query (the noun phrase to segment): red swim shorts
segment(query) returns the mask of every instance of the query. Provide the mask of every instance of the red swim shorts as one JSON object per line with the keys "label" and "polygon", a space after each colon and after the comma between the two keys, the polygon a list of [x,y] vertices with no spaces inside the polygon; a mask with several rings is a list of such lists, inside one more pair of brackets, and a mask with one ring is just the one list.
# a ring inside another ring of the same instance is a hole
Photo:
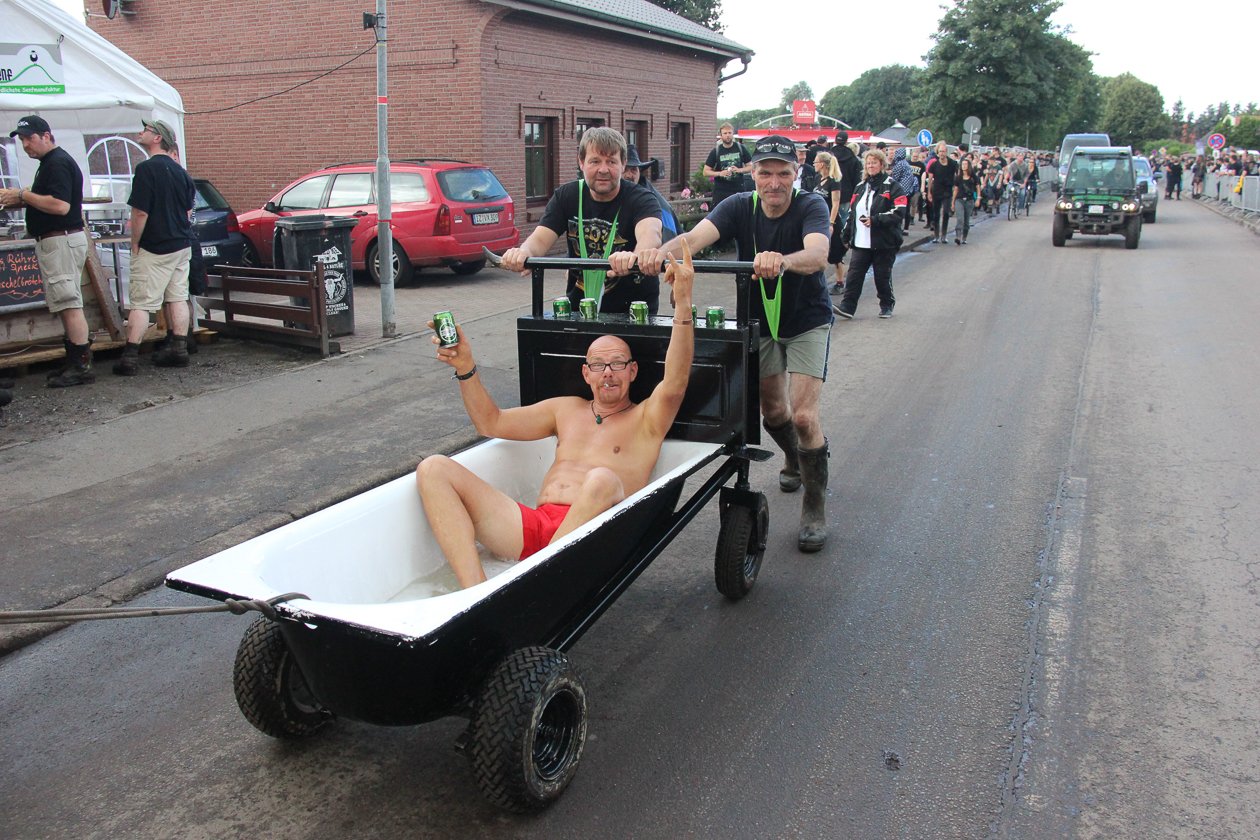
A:
{"label": "red swim shorts", "polygon": [[524,559],[546,547],[568,512],[571,506],[558,504],[542,504],[536,509],[518,503],[521,511],[523,530],[523,550],[519,559]]}

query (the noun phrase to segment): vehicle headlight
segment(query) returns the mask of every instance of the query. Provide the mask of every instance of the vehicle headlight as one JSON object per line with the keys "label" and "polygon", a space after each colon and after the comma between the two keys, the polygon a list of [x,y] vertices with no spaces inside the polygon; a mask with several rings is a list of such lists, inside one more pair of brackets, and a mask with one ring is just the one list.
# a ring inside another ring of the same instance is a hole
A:
{"label": "vehicle headlight", "polygon": [[1111,207],[1114,211],[1115,210],[1119,209],[1119,203],[1117,202],[1112,202]]}
{"label": "vehicle headlight", "polygon": [[1079,210],[1082,206],[1081,202],[1078,201],[1074,203],[1073,208]]}

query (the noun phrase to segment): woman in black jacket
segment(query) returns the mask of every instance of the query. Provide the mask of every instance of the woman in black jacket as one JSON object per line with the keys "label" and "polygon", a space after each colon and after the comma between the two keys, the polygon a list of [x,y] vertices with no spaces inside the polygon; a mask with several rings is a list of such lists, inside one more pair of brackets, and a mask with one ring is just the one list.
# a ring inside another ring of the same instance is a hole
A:
{"label": "woman in black jacket", "polygon": [[880,304],[880,318],[892,318],[895,302],[891,280],[892,267],[903,240],[902,224],[907,208],[908,199],[903,191],[885,171],[886,159],[882,151],[872,150],[867,152],[864,159],[865,179],[855,190],[843,236],[845,245],[850,249],[850,261],[845,283],[843,300],[833,308],[844,319],[853,319],[868,269],[874,266],[874,280]]}

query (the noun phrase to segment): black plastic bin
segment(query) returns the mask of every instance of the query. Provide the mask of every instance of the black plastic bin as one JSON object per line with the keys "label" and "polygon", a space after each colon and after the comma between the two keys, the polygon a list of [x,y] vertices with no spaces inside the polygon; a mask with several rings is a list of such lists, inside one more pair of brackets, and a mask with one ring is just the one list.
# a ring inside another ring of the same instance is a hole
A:
{"label": "black plastic bin", "polygon": [[[278,220],[276,224],[278,247],[274,248],[276,268],[289,268],[297,270],[312,270],[317,263],[323,265],[326,294],[326,312],[330,336],[354,334],[353,273],[350,259],[351,243],[351,230],[358,223],[357,219],[313,215]],[[304,300],[294,299],[294,303],[305,304]]]}

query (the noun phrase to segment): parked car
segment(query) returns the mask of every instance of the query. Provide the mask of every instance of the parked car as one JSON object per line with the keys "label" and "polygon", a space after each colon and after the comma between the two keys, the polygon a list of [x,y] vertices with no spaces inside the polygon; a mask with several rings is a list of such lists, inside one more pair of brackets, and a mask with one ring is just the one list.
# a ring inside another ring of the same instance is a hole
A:
{"label": "parked car", "polygon": [[237,216],[221,193],[207,179],[193,178],[196,191],[194,207],[194,229],[200,244],[201,254],[208,271],[210,266],[222,264],[237,265],[242,264],[246,245]]}
{"label": "parked car", "polygon": [[[491,170],[484,166],[455,160],[428,159],[391,161],[390,184],[395,283],[406,284],[418,266],[448,266],[458,275],[474,274],[485,266],[482,247],[498,252],[519,244],[519,232],[515,225],[513,200]],[[379,270],[374,160],[326,166],[291,183],[259,209],[241,214],[240,224],[253,252],[248,256],[258,265],[273,265],[276,220],[283,218],[320,215],[358,218],[359,222],[351,231],[351,263],[355,269],[367,271],[373,283],[379,283]]]}
{"label": "parked car", "polygon": [[1156,222],[1159,193],[1159,186],[1158,182],[1162,177],[1163,173],[1155,172],[1147,158],[1140,156],[1133,157],[1135,175],[1139,184],[1146,184],[1146,192],[1141,193],[1144,223],[1152,224]]}

